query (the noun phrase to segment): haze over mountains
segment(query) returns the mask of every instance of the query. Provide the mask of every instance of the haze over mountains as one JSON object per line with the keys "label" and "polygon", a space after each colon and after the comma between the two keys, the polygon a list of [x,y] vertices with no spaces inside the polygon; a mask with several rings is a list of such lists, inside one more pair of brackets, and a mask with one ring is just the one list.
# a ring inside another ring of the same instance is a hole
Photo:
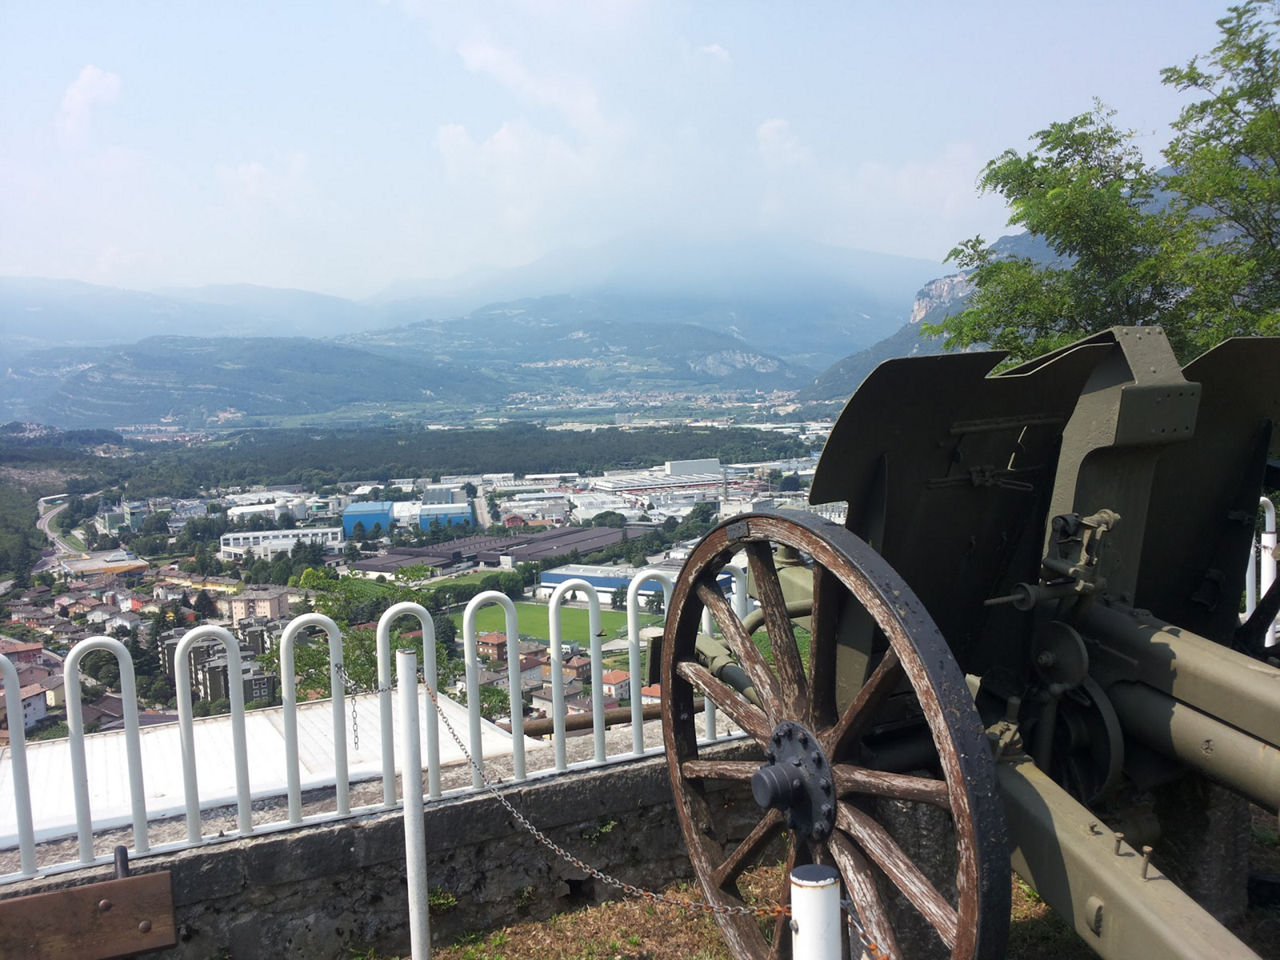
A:
{"label": "haze over mountains", "polygon": [[513,394],[737,388],[800,389],[845,355],[868,348],[903,327],[920,286],[945,272],[938,263],[831,248],[742,243],[711,248],[651,238],[636,238],[594,250],[551,258],[518,270],[439,283],[400,284],[361,303],[311,292],[242,285],[136,291],[39,278],[0,278],[0,331],[7,353],[0,388],[0,419],[35,420],[69,426],[108,426],[169,418],[194,426],[229,410],[246,418],[303,415],[363,404],[433,404],[442,409],[474,409]]}

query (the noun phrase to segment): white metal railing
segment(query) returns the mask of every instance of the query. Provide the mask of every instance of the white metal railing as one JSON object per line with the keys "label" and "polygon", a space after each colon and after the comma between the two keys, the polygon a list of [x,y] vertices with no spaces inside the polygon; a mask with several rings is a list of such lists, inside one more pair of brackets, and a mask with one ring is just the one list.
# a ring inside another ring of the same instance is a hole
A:
{"label": "white metal railing", "polygon": [[[1277,575],[1277,561],[1275,553],[1277,545],[1277,518],[1275,505],[1267,497],[1262,497],[1258,503],[1263,511],[1263,523],[1250,547],[1246,577],[1245,616],[1252,615],[1259,601],[1275,582]],[[1275,646],[1280,640],[1280,618],[1271,624],[1264,642],[1266,646]]]}
{"label": "white metal railing", "polygon": [[[239,643],[227,629],[211,625],[194,627],[177,644],[174,666],[178,708],[177,730],[185,840],[165,842],[154,849],[165,852],[218,841],[224,834],[204,836],[201,811],[229,805],[228,796],[201,799],[197,762],[223,725],[197,728],[193,714],[190,651],[198,644],[216,641],[226,648],[236,829],[231,836],[245,836],[397,807],[392,654],[394,624],[405,616],[419,621],[423,636],[422,678],[439,690],[434,625],[430,612],[417,603],[397,603],[382,614],[376,632],[379,768],[382,784],[382,802],[353,810],[350,802],[347,743],[346,677],[342,631],[331,618],[311,612],[289,622],[279,640],[285,783],[280,789],[252,791]],[[553,710],[553,765],[531,774],[527,771],[522,716],[518,612],[511,598],[492,590],[479,594],[465,607],[462,620],[467,699],[468,750],[475,761],[471,787],[447,792],[451,795],[482,787],[484,759],[475,621],[479,609],[497,603],[505,612],[511,730],[512,776],[515,781],[649,755],[662,748],[644,748],[641,694],[641,589],[658,584],[669,607],[673,583],[668,572],[647,568],[638,573],[627,589],[627,648],[634,730],[629,749],[608,756],[605,729],[600,597],[593,586],[580,578],[558,586],[548,606]],[[94,636],[75,645],[65,660],[69,736],[66,749],[72,773],[79,858],[74,862],[39,864],[37,840],[68,834],[71,827],[43,826],[33,814],[28,758],[31,748],[23,735],[21,691],[15,666],[0,655],[11,733],[6,770],[12,787],[20,871],[0,876],[0,884],[110,860],[94,853],[95,822],[90,803],[90,775],[117,778],[116,771],[86,768],[84,723],[80,700],[82,659],[94,649],[112,653],[119,664],[134,856],[151,853],[134,670],[127,648],[119,640]],[[306,785],[334,790],[336,811],[303,816],[295,652],[300,638],[310,629],[319,629],[327,636],[332,724],[332,775],[313,776]],[[564,645],[563,608],[571,590],[586,597],[591,672],[593,741],[590,760],[568,763],[562,665]],[[428,801],[442,797],[439,717],[428,702],[422,714]],[[265,811],[254,811],[252,800],[281,793],[287,797],[287,819],[268,820]],[[746,610],[745,573],[733,567],[734,603],[740,613]],[[152,810],[154,820],[170,819],[177,809]],[[403,793],[415,791],[416,778],[408,777]],[[116,825],[99,817],[98,830]],[[709,738],[725,735],[708,727]]]}

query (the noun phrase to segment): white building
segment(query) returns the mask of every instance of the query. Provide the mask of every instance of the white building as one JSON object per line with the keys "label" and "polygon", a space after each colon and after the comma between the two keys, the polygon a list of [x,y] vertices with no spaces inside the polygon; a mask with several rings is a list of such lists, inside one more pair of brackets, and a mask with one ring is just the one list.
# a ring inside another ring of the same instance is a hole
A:
{"label": "white building", "polygon": [[281,498],[269,503],[246,504],[230,507],[227,511],[227,515],[230,520],[238,520],[253,515],[264,516],[277,523],[287,516],[291,516],[296,520],[303,520],[308,517],[309,509],[306,501],[298,496],[290,498]]}
{"label": "white building", "polygon": [[251,549],[255,557],[270,558],[280,553],[289,553],[300,539],[305,544],[319,543],[329,552],[338,552],[344,543],[343,528],[339,527],[303,528],[280,530],[250,531],[240,531],[224,534],[220,539],[220,560],[240,560]]}

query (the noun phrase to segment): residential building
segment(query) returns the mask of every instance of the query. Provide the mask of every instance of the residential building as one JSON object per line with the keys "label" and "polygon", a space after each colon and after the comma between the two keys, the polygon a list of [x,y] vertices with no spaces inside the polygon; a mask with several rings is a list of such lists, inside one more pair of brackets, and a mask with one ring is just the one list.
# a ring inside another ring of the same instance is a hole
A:
{"label": "residential building", "polygon": [[630,699],[630,675],[627,671],[619,670],[603,671],[601,682],[601,690],[607,696],[619,700]]}
{"label": "residential building", "polygon": [[218,601],[219,609],[226,605],[226,614],[234,626],[244,619],[260,617],[270,620],[281,618],[288,613],[290,602],[290,592],[287,587],[249,587],[241,593]]}

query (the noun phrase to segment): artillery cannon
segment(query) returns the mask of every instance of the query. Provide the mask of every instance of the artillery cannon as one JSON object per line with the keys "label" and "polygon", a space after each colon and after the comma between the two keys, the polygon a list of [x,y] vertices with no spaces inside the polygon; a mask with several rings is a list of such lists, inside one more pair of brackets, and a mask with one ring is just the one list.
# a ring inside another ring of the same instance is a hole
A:
{"label": "artillery cannon", "polygon": [[[1263,630],[1280,603],[1275,587],[1243,625],[1239,605],[1260,491],[1280,444],[1280,339],[1230,340],[1180,369],[1160,328],[1115,328],[995,375],[1002,353],[973,353],[888,361],[871,374],[845,407],[823,452],[810,494],[813,503],[848,502],[845,527],[800,512],[735,516],[713,529],[688,557],[674,591],[659,655],[650,654],[651,679],[661,680],[664,736],[676,805],[693,865],[708,900],[729,909],[750,902],[749,882],[766,867],[814,862],[835,866],[868,934],[891,957],[1003,958],[1009,926],[1011,865],[1103,958],[1256,956],[1160,871],[1159,811],[1150,803],[1170,782],[1210,780],[1274,813],[1280,803],[1280,670],[1264,661]],[[787,919],[726,910],[717,919],[736,956],[788,957]],[[747,747],[728,756],[699,745],[692,702],[702,695],[747,733]],[[740,617],[716,583],[724,565],[744,554],[756,610]],[[705,612],[719,636],[700,632]]]}

